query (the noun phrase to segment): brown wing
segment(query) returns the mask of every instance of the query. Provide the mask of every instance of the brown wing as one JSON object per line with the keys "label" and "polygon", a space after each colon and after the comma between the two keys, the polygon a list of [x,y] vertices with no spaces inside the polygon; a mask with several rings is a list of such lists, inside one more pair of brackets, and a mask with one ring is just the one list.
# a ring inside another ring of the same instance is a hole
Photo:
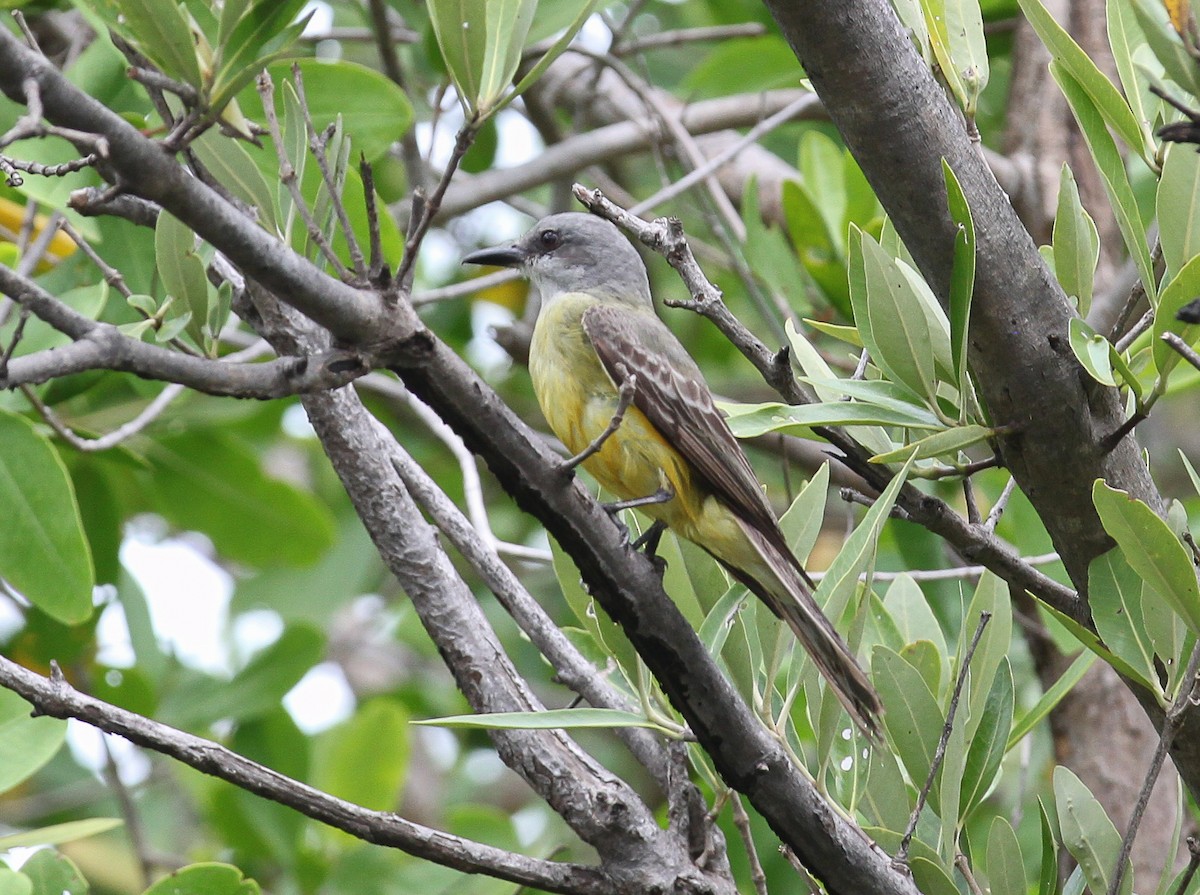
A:
{"label": "brown wing", "polygon": [[634,404],[693,466],[713,491],[740,516],[772,537],[788,553],[774,514],[766,500],[763,490],[740,446],[717,407],[697,365],[675,337],[655,315],[600,304],[584,312],[582,326],[610,377],[619,385],[632,374],[637,377]]}

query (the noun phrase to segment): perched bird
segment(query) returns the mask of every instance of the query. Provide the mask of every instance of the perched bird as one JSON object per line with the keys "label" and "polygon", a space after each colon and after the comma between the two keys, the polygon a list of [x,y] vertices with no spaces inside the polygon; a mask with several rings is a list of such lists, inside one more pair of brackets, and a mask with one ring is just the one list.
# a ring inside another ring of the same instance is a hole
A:
{"label": "perched bird", "polygon": [[561,213],[544,218],[514,244],[475,251],[463,262],[521,269],[540,294],[542,302],[530,345],[529,366],[534,390],[550,427],[572,453],[584,452],[609,428],[621,405],[621,385],[633,397],[618,426],[582,464],[604,488],[706,550],[789,625],[858,725],[871,737],[879,737],[880,700],[848,647],[815,602],[802,567],[789,548],[757,477],[715,403],[697,364],[654,311],[646,270],[636,250],[611,223],[585,213]]}

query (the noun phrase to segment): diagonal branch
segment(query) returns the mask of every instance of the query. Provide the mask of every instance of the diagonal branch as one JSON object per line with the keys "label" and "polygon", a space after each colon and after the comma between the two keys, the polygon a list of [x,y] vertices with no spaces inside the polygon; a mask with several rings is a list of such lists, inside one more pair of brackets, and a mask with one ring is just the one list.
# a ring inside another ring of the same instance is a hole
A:
{"label": "diagonal branch", "polygon": [[74,690],[57,669],[49,679],[0,656],[0,684],[20,695],[34,706],[35,714],[81,721],[107,733],[116,734],[136,744],[174,758],[195,769],[231,783],[247,791],[292,808],[309,817],[369,842],[391,847],[466,873],[482,873],[523,885],[574,895],[609,895],[616,891],[597,869],[530,858],[410,822],[393,813],[370,810],[332,796],[250,760],[214,742],[184,732]]}

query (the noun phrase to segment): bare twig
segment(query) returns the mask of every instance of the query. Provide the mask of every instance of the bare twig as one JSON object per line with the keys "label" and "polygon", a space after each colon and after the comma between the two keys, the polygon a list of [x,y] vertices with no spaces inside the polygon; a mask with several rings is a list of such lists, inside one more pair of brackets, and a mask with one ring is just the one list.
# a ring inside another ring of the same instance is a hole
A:
{"label": "bare twig", "polygon": [[302,194],[297,170],[288,157],[277,115],[274,108],[274,85],[268,73],[264,71],[256,78],[257,89],[261,97],[271,139],[276,149],[280,178],[289,192],[294,207],[304,222],[308,234],[323,256],[344,282],[353,282],[353,276],[337,256],[321,228],[317,224],[307,203]]}
{"label": "bare twig", "polygon": [[462,282],[412,295],[411,303],[415,306],[434,303],[477,293],[521,278],[520,271],[508,269],[498,271],[469,279]]}
{"label": "bare twig", "polygon": [[[331,170],[326,149],[333,132],[333,125],[322,134],[318,133],[313,122],[305,93],[302,73],[299,62],[292,64],[292,73],[307,131],[310,151],[317,163],[331,203],[339,222],[355,271],[363,281],[368,275],[365,260],[342,199],[342,189],[334,170]],[[344,158],[335,159],[335,165],[344,179]],[[349,144],[343,139],[339,145],[339,157],[349,150]]]}
{"label": "bare twig", "polygon": [[766,32],[765,27],[759,23],[749,22],[737,24],[679,29],[644,36],[625,42],[615,43],[611,50],[613,56],[624,57],[663,47],[674,47],[691,43],[763,36]]}
{"label": "bare twig", "polygon": [[1134,842],[1153,789],[1172,744],[1182,725],[1184,717],[1188,710],[1200,704],[1200,643],[1194,648],[1177,696],[1165,714],[1157,746],[1148,769],[1124,835],[1107,891],[1107,895],[1118,895],[1122,884]]}
{"label": "bare twig", "polygon": [[1187,836],[1186,844],[1189,855],[1189,859],[1186,869],[1180,877],[1178,884],[1172,895],[1184,895],[1189,889],[1191,882],[1200,866],[1200,840],[1195,836]]}
{"label": "bare twig", "polygon": [[[637,378],[635,374],[629,374],[620,384],[618,394],[618,404],[606,428],[581,451],[563,461],[562,466],[564,470],[572,470],[600,451],[608,439],[617,431],[634,399],[637,386]],[[624,366],[618,363],[618,370],[624,372]]]}
{"label": "bare twig", "polygon": [[28,670],[4,657],[0,657],[0,684],[31,702],[37,714],[60,718],[72,718],[173,758],[203,773],[222,779],[247,791],[292,808],[313,819],[370,842],[396,848],[425,859],[466,872],[483,873],[523,885],[565,893],[614,893],[602,874],[591,868],[524,857],[405,820],[393,812],[373,811],[332,796],[250,760],[214,742],[183,732],[77,691],[55,666],[49,679]]}
{"label": "bare twig", "polygon": [[1008,502],[1016,488],[1016,479],[1010,476],[982,524],[983,528],[990,532],[994,531],[1007,506]]}
{"label": "bare twig", "polygon": [[1200,355],[1175,333],[1168,332],[1163,334],[1162,338],[1169,346],[1183,357],[1191,365],[1200,371]]}
{"label": "bare twig", "polygon": [[894,860],[895,864],[906,865],[908,861],[908,852],[918,821],[944,757],[948,742],[953,730],[953,726],[961,695],[971,660],[985,628],[992,616],[989,611],[982,612],[971,642],[962,658],[953,693],[948,707],[946,719],[931,764],[929,772],[910,817],[908,825]]}
{"label": "bare twig", "polygon": [[751,830],[749,817],[741,801],[740,795],[735,791],[731,791],[730,800],[733,819],[744,847],[750,867],[750,877],[757,895],[768,895],[766,876],[759,858]]}
{"label": "bare twig", "polygon": [[157,419],[184,390],[184,386],[171,382],[133,419],[101,437],[92,439],[79,436],[60,418],[54,410],[41,401],[35,390],[27,385],[20,386],[22,392],[45,422],[65,441],[81,452],[98,452],[110,449],[140,432]]}

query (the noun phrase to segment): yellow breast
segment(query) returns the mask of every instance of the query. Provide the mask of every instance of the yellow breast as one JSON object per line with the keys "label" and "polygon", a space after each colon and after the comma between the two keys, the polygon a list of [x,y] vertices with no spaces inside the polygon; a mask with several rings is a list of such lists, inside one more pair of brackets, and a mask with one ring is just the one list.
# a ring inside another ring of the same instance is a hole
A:
{"label": "yellow breast", "polygon": [[[582,451],[604,431],[617,411],[619,398],[617,388],[601,364],[582,327],[582,314],[598,300],[582,293],[559,296],[541,311],[530,347],[529,367],[535,394],[551,429],[573,454]],[[677,494],[693,495],[689,465],[637,407],[629,407],[618,430],[604,442],[602,449],[582,464],[604,488],[622,500],[648,496],[667,486]],[[644,508],[647,514],[674,526],[682,524],[697,510],[690,500],[674,500]]]}

